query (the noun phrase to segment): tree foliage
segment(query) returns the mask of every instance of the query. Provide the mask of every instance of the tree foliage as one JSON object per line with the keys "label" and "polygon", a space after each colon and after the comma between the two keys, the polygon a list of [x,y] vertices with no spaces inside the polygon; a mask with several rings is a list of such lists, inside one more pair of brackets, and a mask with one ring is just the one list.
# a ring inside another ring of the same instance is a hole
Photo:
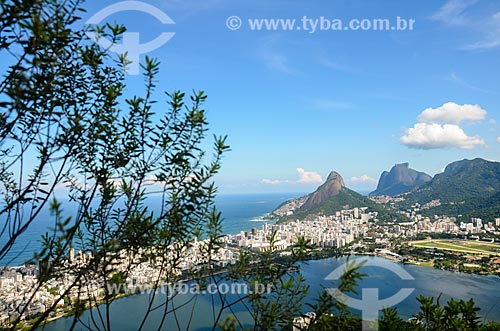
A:
{"label": "tree foliage", "polygon": [[[180,90],[165,94],[162,105],[155,99],[159,61],[147,58],[143,65],[144,89],[142,96],[124,97],[126,66],[128,62],[125,55],[115,56],[88,39],[85,30],[74,28],[82,1],[37,0],[27,1],[12,0],[1,3],[0,44],[5,70],[0,86],[0,191],[2,198],[0,208],[1,226],[0,264],[10,264],[6,259],[14,244],[33,223],[40,222],[40,211],[50,208],[54,221],[43,238],[43,248],[33,259],[44,262],[36,289],[18,304],[19,317],[12,322],[13,328],[20,323],[28,305],[34,301],[36,291],[50,282],[64,284],[59,297],[74,296],[75,311],[105,303],[100,321],[88,327],[110,329],[109,306],[117,294],[110,285],[118,285],[137,264],[148,261],[162,271],[156,275],[155,284],[162,280],[175,281],[175,273],[194,239],[203,239],[209,248],[200,259],[210,260],[220,233],[220,214],[216,212],[213,200],[216,190],[212,177],[219,171],[222,154],[228,150],[224,137],[214,137],[213,155],[207,155],[202,147],[208,132],[208,124],[203,106],[207,96],[201,91],[188,96]],[[96,30],[101,38],[119,41],[125,27],[108,25]],[[153,212],[145,201],[153,194],[160,196],[159,212]],[[104,295],[90,294],[82,298],[86,288],[96,282],[103,288]],[[73,215],[66,215],[60,198],[61,190],[68,195]],[[34,329],[54,311],[59,298],[32,325]],[[68,263],[67,253],[70,248],[82,252],[77,263]]]}
{"label": "tree foliage", "polygon": [[[128,61],[125,54],[115,56],[88,39],[85,29],[74,28],[81,10],[81,0],[8,0],[0,2],[0,48],[3,74],[0,86],[0,264],[9,264],[9,253],[27,230],[39,221],[42,210],[51,209],[51,224],[42,239],[43,247],[32,259],[40,263],[40,274],[34,288],[15,304],[17,315],[11,317],[10,329],[22,328],[29,304],[34,302],[38,291],[46,287],[56,299],[40,314],[35,316],[28,328],[35,329],[54,315],[60,301],[74,312],[71,330],[79,324],[90,330],[112,330],[110,307],[122,293],[129,275],[144,262],[151,266],[149,283],[154,289],[186,278],[186,256],[196,255],[196,264],[190,266],[189,276],[202,287],[209,283],[242,282],[254,289],[256,284],[269,285],[269,292],[253,292],[237,298],[217,294],[220,308],[213,307],[213,329],[233,330],[245,328],[232,308],[242,303],[252,316],[252,330],[289,330],[294,327],[294,319],[302,313],[309,288],[297,269],[297,262],[303,259],[312,247],[304,238],[298,238],[289,255],[278,253],[275,248],[276,233],[269,238],[269,251],[241,250],[239,261],[220,274],[215,256],[221,247],[221,215],[214,206],[216,190],[213,179],[220,168],[221,158],[228,149],[225,137],[214,137],[212,155],[203,148],[208,134],[208,124],[204,107],[207,96],[201,91],[187,95],[181,91],[168,92],[158,101],[156,96],[159,62],[147,57],[143,65],[144,89],[140,95],[125,97],[125,74]],[[386,310],[380,326],[387,329],[444,330],[451,324],[455,330],[488,329],[479,325],[473,301],[451,301],[444,308],[426,298],[419,298],[422,308],[412,322],[403,321],[394,310]],[[344,304],[323,291],[314,304],[308,306],[315,314],[306,330],[358,330],[362,321]],[[170,314],[177,320],[174,293],[160,297],[152,290],[139,330],[151,329],[146,322],[154,310],[161,310],[162,316],[155,328],[166,329],[166,316]],[[341,278],[339,290],[355,293],[361,265],[353,265]],[[107,25],[95,29],[99,36],[117,43],[126,29],[122,25]],[[160,200],[157,210],[152,210],[148,202],[154,193]],[[344,202],[361,201],[360,196],[348,191]],[[83,311],[90,308],[91,320],[81,320]],[[68,258],[69,249],[79,252],[76,258]],[[223,321],[223,311],[231,314]],[[69,202],[61,198],[61,194],[68,196]]]}

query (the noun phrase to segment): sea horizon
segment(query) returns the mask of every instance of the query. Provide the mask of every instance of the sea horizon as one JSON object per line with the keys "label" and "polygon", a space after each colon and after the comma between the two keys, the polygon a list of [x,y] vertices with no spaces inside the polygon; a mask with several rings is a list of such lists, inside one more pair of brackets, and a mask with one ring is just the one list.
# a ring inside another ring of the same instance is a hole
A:
{"label": "sea horizon", "polygon": [[[303,193],[265,193],[261,194],[257,193],[221,193],[216,196],[215,201],[216,207],[221,213],[223,219],[222,224],[222,229],[224,234],[232,235],[244,231],[249,231],[253,228],[260,227],[264,216],[286,201],[301,195]],[[33,258],[33,255],[39,251],[41,247],[41,236],[53,228],[52,216],[47,206],[40,214],[36,221],[32,223],[16,242],[13,247],[0,263],[0,267],[5,266],[16,267],[24,265],[24,263]],[[64,199],[59,197],[64,218],[72,216],[67,211],[73,203],[69,203],[69,198]],[[158,207],[158,200],[162,197],[159,195],[152,195],[146,201],[147,206],[156,211]],[[1,241],[0,245],[4,245]]]}

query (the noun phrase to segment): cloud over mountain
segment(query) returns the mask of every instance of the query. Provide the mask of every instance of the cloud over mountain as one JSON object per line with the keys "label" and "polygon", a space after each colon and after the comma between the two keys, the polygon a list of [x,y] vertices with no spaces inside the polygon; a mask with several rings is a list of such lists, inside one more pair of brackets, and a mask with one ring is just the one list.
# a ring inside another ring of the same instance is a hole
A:
{"label": "cloud over mountain", "polygon": [[485,145],[485,142],[478,136],[469,137],[458,125],[449,124],[441,125],[440,124],[416,123],[414,127],[407,130],[405,135],[401,137],[400,141],[410,148],[423,149],[455,148],[466,149],[472,149],[476,147]]}
{"label": "cloud over mountain", "polygon": [[269,179],[265,178],[261,180],[261,184],[272,185],[295,184],[315,184],[324,182],[321,175],[316,172],[312,171],[306,171],[305,169],[298,167],[296,170],[299,176],[299,178],[295,180],[283,180]]}
{"label": "cloud over mountain", "polygon": [[368,176],[369,175],[363,175],[359,177],[354,176],[350,178],[350,182],[355,183],[377,183],[377,180]]}
{"label": "cloud over mountain", "polygon": [[302,168],[296,168],[296,170],[299,174],[300,178],[297,182],[304,184],[315,184],[323,182],[323,180],[321,176],[316,172],[310,172],[306,171]]}

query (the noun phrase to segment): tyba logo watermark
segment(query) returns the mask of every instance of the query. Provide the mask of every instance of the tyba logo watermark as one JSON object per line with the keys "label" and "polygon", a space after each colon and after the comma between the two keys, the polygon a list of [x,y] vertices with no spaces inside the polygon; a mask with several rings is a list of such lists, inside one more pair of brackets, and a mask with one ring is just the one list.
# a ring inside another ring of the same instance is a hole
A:
{"label": "tyba logo watermark", "polygon": [[[378,330],[378,313],[384,308],[393,306],[405,300],[415,289],[413,288],[402,288],[396,293],[390,297],[382,299],[379,296],[379,288],[361,288],[361,299],[351,297],[342,292],[337,288],[327,288],[328,293],[338,300],[350,307],[361,311],[363,323],[363,330]],[[375,260],[366,260],[362,262],[361,259],[356,259],[350,262],[347,262],[338,267],[327,276],[324,280],[333,280],[337,281],[345,272],[361,263],[365,267],[371,266],[389,270],[403,280],[414,280],[411,274],[400,266],[394,263],[386,264],[381,264]]]}
{"label": "tyba logo watermark", "polygon": [[[161,47],[171,39],[176,34],[173,32],[163,32],[153,40],[142,44],[140,42],[140,32],[124,32],[122,38],[122,43],[118,44],[104,38],[99,38],[96,32],[88,31],[87,35],[98,43],[102,47],[115,53],[122,54],[127,53],[127,59],[131,62],[127,68],[127,74],[132,75],[138,75],[140,70],[140,55],[153,51]],[[85,22],[86,24],[95,25],[102,23],[105,19],[114,14],[126,11],[133,11],[147,13],[166,25],[175,23],[168,15],[156,7],[146,3],[138,1],[122,1],[106,7],[98,12]]]}

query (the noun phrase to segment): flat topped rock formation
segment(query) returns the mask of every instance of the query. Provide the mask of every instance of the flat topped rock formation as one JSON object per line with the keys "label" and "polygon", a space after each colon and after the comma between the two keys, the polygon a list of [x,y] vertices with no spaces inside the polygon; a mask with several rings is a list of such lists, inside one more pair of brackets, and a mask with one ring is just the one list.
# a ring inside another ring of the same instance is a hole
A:
{"label": "flat topped rock formation", "polygon": [[393,196],[410,192],[431,181],[432,177],[423,172],[420,172],[410,168],[408,163],[403,163],[401,164],[395,164],[389,172],[385,171],[381,174],[376,190],[370,193],[371,196],[384,195]]}

